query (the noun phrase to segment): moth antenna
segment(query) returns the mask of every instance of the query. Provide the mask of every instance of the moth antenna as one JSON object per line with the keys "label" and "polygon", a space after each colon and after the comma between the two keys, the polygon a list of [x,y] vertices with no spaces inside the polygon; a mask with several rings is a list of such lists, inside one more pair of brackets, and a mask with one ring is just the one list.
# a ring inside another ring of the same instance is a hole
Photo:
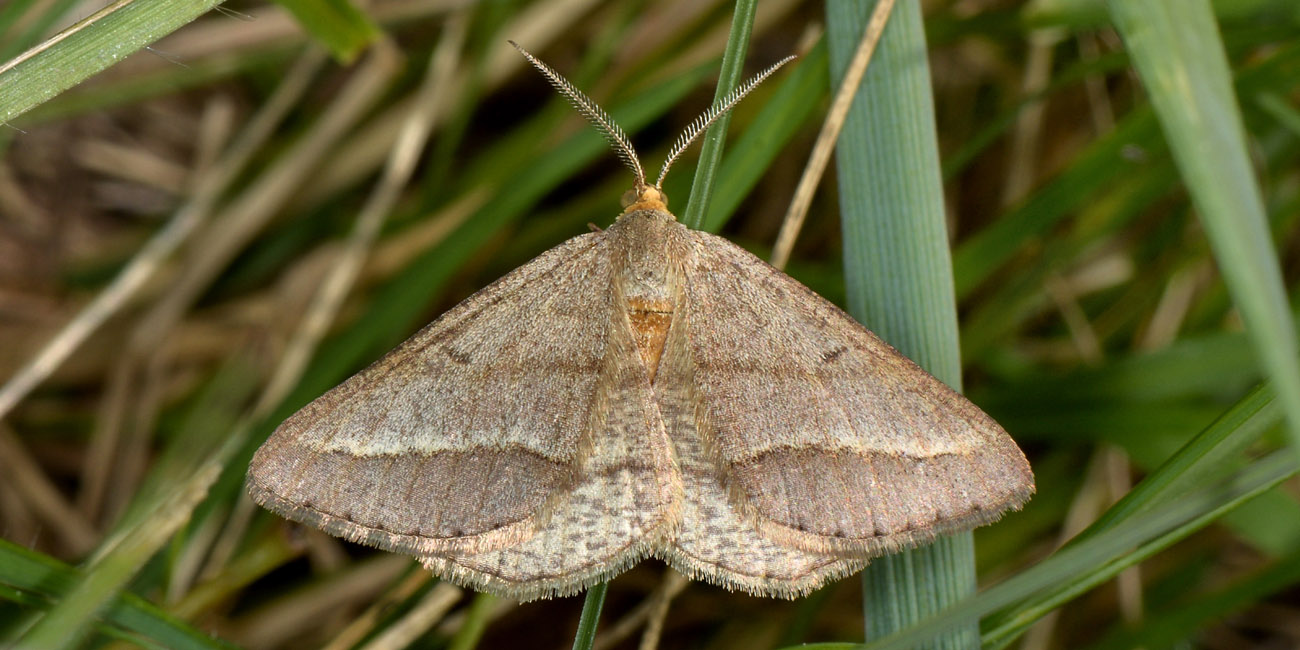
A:
{"label": "moth antenna", "polygon": [[638,189],[645,187],[645,175],[636,153],[627,135],[602,108],[570,82],[549,66],[525,50],[513,41],[507,41],[513,46],[536,68],[542,73],[553,87],[590,123],[601,133],[625,165],[629,167],[636,177],[636,185]]}
{"label": "moth antenna", "polygon": [[733,90],[698,117],[686,128],[673,145],[658,176],[655,187],[661,187],[669,168],[693,141],[718,119],[724,115],[759,84],[781,67],[797,57],[791,55],[772,65]]}

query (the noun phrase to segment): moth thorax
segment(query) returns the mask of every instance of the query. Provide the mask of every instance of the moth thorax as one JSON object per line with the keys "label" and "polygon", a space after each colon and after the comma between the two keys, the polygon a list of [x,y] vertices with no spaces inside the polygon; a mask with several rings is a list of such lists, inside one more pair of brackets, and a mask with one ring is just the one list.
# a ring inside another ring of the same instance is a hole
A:
{"label": "moth thorax", "polygon": [[623,215],[616,226],[624,245],[618,277],[620,290],[635,338],[640,357],[653,381],[667,338],[680,286],[680,266],[682,259],[682,235],[684,229],[669,212],[659,209],[645,209]]}

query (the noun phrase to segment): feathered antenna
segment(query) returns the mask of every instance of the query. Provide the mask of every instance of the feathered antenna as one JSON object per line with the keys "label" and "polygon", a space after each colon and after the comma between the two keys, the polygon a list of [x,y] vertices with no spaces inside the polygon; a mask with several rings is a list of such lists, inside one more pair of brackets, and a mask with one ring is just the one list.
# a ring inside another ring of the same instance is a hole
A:
{"label": "feathered antenna", "polygon": [[724,115],[759,84],[781,67],[796,57],[791,55],[772,65],[733,90],[720,101],[698,117],[684,130],[672,147],[665,161],[654,186],[661,187],[669,168],[691,143],[719,118]]}
{"label": "feathered antenna", "polygon": [[509,41],[528,61],[542,73],[556,90],[585,118],[602,134],[618,156],[632,171],[636,177],[636,185],[638,189],[645,187],[645,175],[637,155],[629,139],[625,133],[602,108],[557,72],[525,50],[513,41]]}

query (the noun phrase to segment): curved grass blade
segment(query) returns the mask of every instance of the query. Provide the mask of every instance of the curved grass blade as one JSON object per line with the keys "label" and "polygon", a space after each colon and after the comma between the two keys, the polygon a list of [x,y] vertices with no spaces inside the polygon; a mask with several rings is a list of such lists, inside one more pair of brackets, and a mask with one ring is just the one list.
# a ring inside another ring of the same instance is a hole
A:
{"label": "curved grass blade", "polygon": [[1235,98],[1229,67],[1209,0],[1109,0],[1110,14],[1125,42],[1134,65],[1145,86],[1184,181],[1200,215],[1221,272],[1253,340],[1262,367],[1271,378],[1286,417],[1296,452],[1300,458],[1300,351],[1279,264],[1259,188],[1256,183],[1247,148],[1243,123]]}
{"label": "curved grass blade", "polygon": [[[1064,602],[1111,578],[1124,569],[1171,545],[1250,499],[1274,487],[1300,471],[1300,463],[1286,450],[1252,464],[1225,482],[1183,497],[1151,511],[1140,518],[1131,518],[1104,534],[1063,550],[1035,566],[997,585],[965,599],[901,632],[879,642],[868,644],[863,650],[898,650],[915,647],[943,631],[1016,602],[1027,599],[1046,608],[1041,612],[1024,612],[1023,617],[1031,621]],[[984,635],[984,645],[999,647],[1012,639],[1002,637],[996,630]]]}

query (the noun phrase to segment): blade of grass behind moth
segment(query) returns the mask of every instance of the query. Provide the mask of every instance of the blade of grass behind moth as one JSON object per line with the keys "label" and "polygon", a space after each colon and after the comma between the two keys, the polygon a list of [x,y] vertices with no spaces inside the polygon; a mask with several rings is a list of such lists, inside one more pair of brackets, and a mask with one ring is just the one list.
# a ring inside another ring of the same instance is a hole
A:
{"label": "blade of grass behind moth", "polygon": [[828,90],[827,68],[828,64],[826,43],[823,37],[812,49],[798,60],[754,119],[735,140],[718,169],[717,178],[701,229],[715,234],[729,220],[744,199],[754,188],[785,146],[810,118]]}
{"label": "blade of grass behind moth", "polygon": [[[702,227],[712,191],[717,170],[722,155],[723,145],[730,120],[730,111],[717,119],[704,135],[690,196],[685,210],[680,221],[689,228],[698,229]],[[752,31],[756,0],[737,0],[715,92],[714,102],[720,102],[740,82],[749,39]]]}
{"label": "blade of grass behind moth", "polygon": [[195,2],[173,2],[169,0],[118,0],[110,5],[0,66],[0,123],[9,122],[25,112],[204,14],[222,0],[199,0]]}
{"label": "blade of grass behind moth", "polygon": [[[954,294],[929,75],[920,5],[916,0],[902,0],[896,6],[844,126],[836,152],[849,312],[953,389],[960,389],[960,364]],[[885,636],[975,591],[973,540],[969,532],[942,538],[927,547],[875,559],[863,573],[864,605],[868,639]],[[841,78],[869,17],[872,4],[832,0],[827,5],[831,78]],[[970,648],[978,642],[973,618],[922,648]]]}
{"label": "blade of grass behind moth", "polygon": [[[702,224],[711,191],[730,115],[723,115],[711,126],[706,134],[692,189],[682,221],[688,227],[699,229]],[[742,73],[745,52],[752,29],[756,0],[737,0],[732,23],[725,49],[714,101],[720,101],[736,86]],[[589,650],[595,639],[595,631],[609,583],[602,583],[587,590],[580,619],[580,625],[574,639],[573,650]]]}
{"label": "blade of grass behind moth", "polygon": [[486,593],[477,593],[470,606],[463,623],[448,646],[449,650],[471,650],[477,646],[485,631],[494,605],[499,599]]}
{"label": "blade of grass behind moth", "polygon": [[1271,378],[1288,422],[1294,451],[1300,458],[1300,353],[1280,269],[1263,204],[1247,150],[1244,127],[1235,98],[1229,67],[1208,0],[1109,0],[1109,10],[1143,82],[1213,248],[1218,266],[1255,344],[1262,366]]}
{"label": "blade of grass behind moth", "polygon": [[590,650],[595,639],[600,614],[608,587],[608,582],[603,582],[588,588],[573,644],[573,650]]}

